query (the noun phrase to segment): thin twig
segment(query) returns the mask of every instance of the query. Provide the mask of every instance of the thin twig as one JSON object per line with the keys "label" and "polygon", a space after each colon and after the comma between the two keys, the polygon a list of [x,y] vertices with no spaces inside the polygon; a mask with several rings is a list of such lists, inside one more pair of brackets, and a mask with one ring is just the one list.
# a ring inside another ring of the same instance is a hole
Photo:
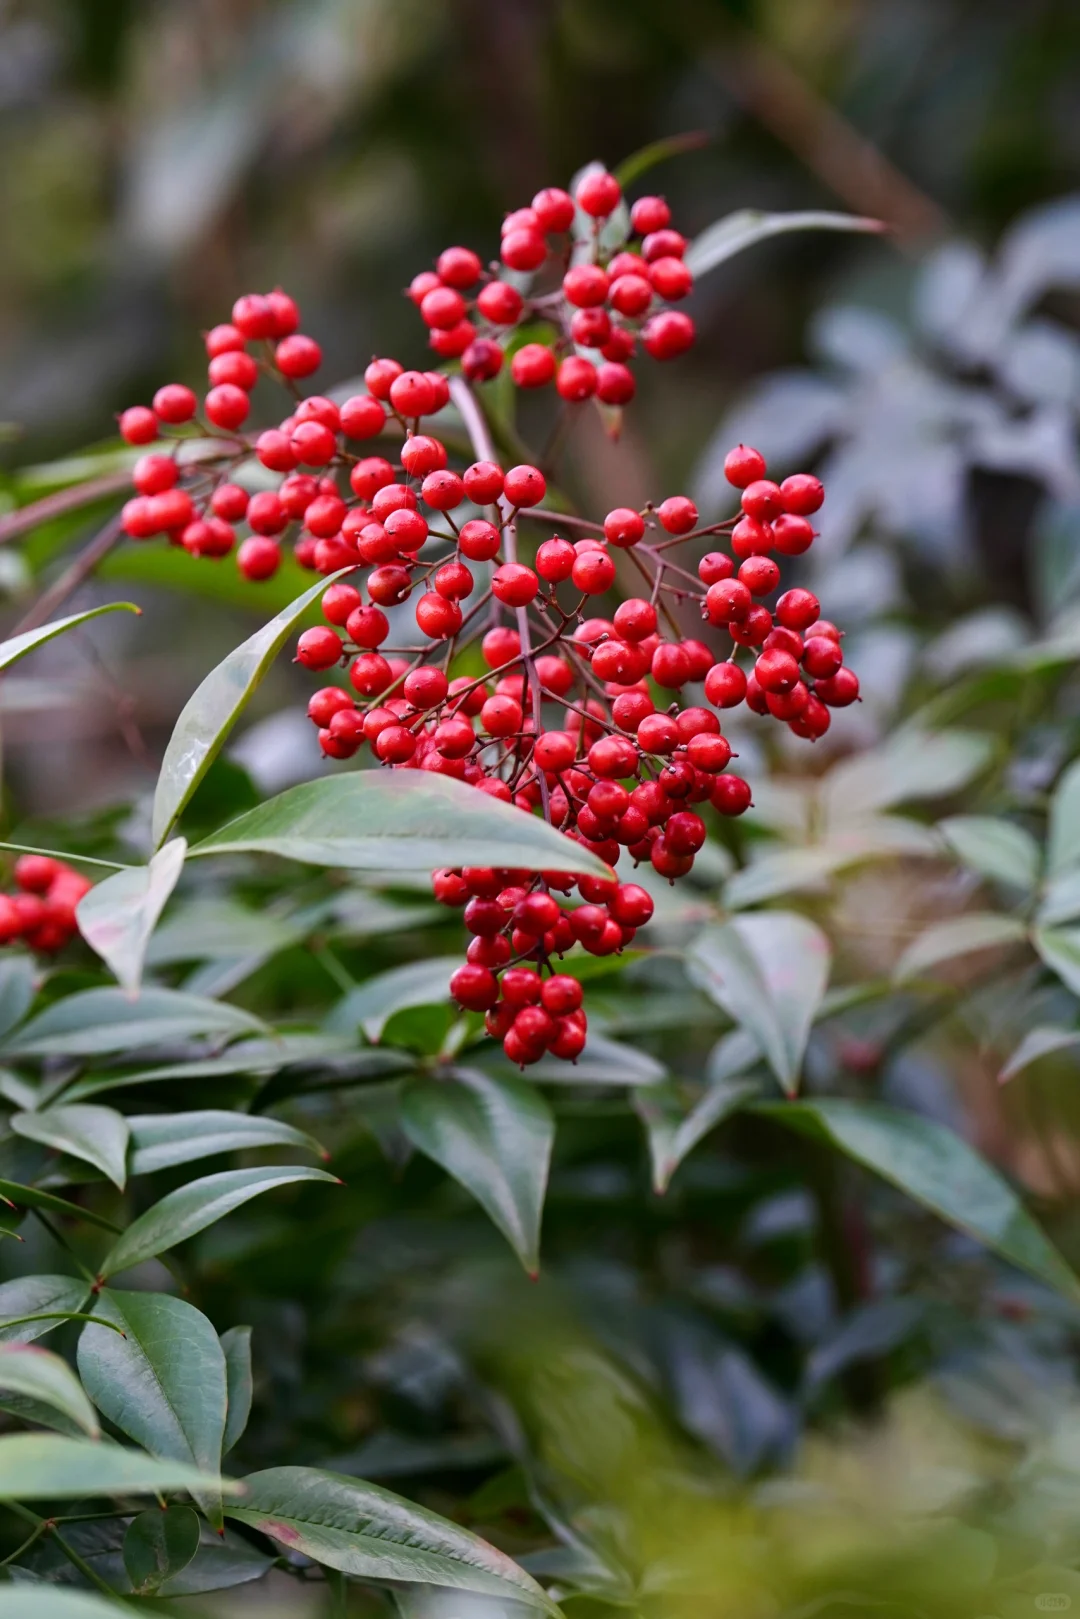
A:
{"label": "thin twig", "polygon": [[17,625],[12,633],[19,634],[38,627],[48,622],[59,608],[91,577],[97,567],[114,548],[122,536],[122,519],[118,516],[110,520],[78,554]]}
{"label": "thin twig", "polygon": [[131,489],[131,471],[121,471],[66,488],[44,497],[0,518],[0,544],[7,543],[48,521],[112,495]]}

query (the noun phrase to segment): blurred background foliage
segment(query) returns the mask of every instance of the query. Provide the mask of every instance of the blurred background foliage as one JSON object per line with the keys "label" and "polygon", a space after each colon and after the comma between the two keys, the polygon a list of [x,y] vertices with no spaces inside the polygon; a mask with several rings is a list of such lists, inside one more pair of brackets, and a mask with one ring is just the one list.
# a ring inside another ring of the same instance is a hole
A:
{"label": "blurred background foliage", "polygon": [[[665,0],[0,0],[0,513],[109,465],[114,413],[172,375],[194,382],[204,366],[199,336],[244,289],[281,283],[298,297],[332,383],[358,373],[374,351],[420,362],[423,333],[399,289],[449,241],[494,244],[500,215],[597,156],[610,163],[673,132],[708,137],[654,174],[689,235],[735,208],[843,207],[889,220],[890,240],[807,234],[759,247],[708,278],[692,299],[700,342],[677,367],[648,369],[618,445],[583,414],[566,481],[596,511],[685,489],[713,514],[723,448],[743,434],[784,471],[811,463],[829,488],[809,580],[841,623],[867,700],[838,716],[825,743],[769,753],[752,718],[737,735],[758,808],[658,918],[671,953],[631,967],[596,1001],[605,1033],[638,1049],[640,1087],[667,1075],[656,1095],[625,1106],[626,1048],[582,1095],[554,1086],[560,1130],[544,1227],[545,1282],[531,1290],[501,1266],[502,1241],[458,1186],[405,1146],[387,1084],[349,1090],[349,1073],[186,1085],[174,1106],[282,1105],[330,1145],[349,1194],[237,1217],[198,1244],[195,1296],[219,1326],[254,1322],[258,1393],[244,1463],[321,1462],[383,1482],[475,1526],[567,1588],[582,1619],[624,1606],[659,1538],[737,1547],[716,1600],[759,1611],[763,1564],[784,1586],[779,1612],[851,1612],[850,1586],[904,1612],[1030,1614],[1037,1594],[1074,1589],[1078,1312],[901,1197],[764,1117],[741,1114],[690,1157],[695,1128],[672,1137],[723,1075],[729,1021],[675,958],[717,914],[796,898],[830,934],[842,988],[886,982],[928,923],[1000,905],[1020,930],[969,936],[999,949],[982,975],[956,950],[933,997],[906,990],[831,1005],[809,1039],[809,1091],[878,1097],[965,1134],[1020,1183],[1075,1265],[1077,972],[1044,935],[1076,914],[1038,874],[1050,791],[1080,739],[1080,10],[1068,0]],[[39,842],[108,852],[142,847],[142,821],[113,806],[145,794],[173,718],[200,676],[266,612],[267,596],[208,564],[139,558],[143,617],[60,642],[2,688],[9,826],[29,816]],[[344,882],[310,895],[259,874],[229,897],[199,877],[150,958],[157,977],[285,1018],[323,1019],[336,990],[318,951],[328,938],[358,984],[386,966],[458,948],[457,929],[412,896]],[[255,721],[196,801],[206,826],[320,767],[301,708],[308,686],[283,665],[263,687]],[[824,1428],[892,1410],[878,1448],[804,1453],[799,1472],[740,1521],[729,1483],[791,1464],[805,1420]],[[0,549],[12,623],[93,524],[85,512]],[[404,1066],[439,1049],[450,1014],[415,1006],[397,1011],[384,1036]],[[988,855],[971,815],[1002,817],[1039,842]],[[1026,1056],[1004,1090],[997,1075],[1035,1028],[1063,1037]],[[657,1182],[687,1157],[665,1199],[646,1196],[649,1138]],[[816,1505],[818,1538],[784,1516],[793,1500]],[[285,919],[282,939],[252,938],[271,903]],[[58,1263],[39,1232],[16,1268]],[[856,771],[813,786],[848,753],[870,748]],[[651,1471],[673,1486],[669,1502],[637,1482]],[[926,730],[973,725],[931,748]],[[76,470],[53,463],[89,445]]]}

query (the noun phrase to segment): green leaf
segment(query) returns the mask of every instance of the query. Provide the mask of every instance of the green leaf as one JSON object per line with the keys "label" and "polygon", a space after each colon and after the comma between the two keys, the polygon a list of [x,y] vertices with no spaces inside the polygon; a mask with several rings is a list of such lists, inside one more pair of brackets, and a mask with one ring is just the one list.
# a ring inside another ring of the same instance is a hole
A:
{"label": "green leaf", "polygon": [[138,1451],[111,1443],[35,1433],[0,1436],[0,1500],[60,1499],[168,1491],[226,1491],[231,1494],[242,1494],[242,1486],[172,1460],[162,1460]]}
{"label": "green leaf", "polygon": [[862,752],[834,766],[824,778],[821,786],[823,807],[828,822],[844,823],[903,802],[946,796],[966,785],[988,762],[993,748],[992,740],[982,734],[957,730],[933,733],[905,729],[877,748]]}
{"label": "green leaf", "polygon": [[121,986],[132,994],[139,989],[148,943],[158,920],[181,874],[187,847],[185,839],[176,837],[157,852],[146,866],[127,868],[103,880],[88,892],[76,907],[76,918],[81,935],[111,969]]}
{"label": "green leaf", "polygon": [[1073,994],[1080,996],[1080,928],[1051,928],[1039,927],[1032,932],[1032,941],[1037,952],[1046,966],[1055,973]]}
{"label": "green leaf", "polygon": [[152,821],[152,834],[155,848],[161,845],[227,739],[242,712],[298,620],[333,581],[351,570],[345,569],[320,580],[232,652],[202,682],[183,709],[167,745],[155,792]]}
{"label": "green leaf", "polygon": [[196,1513],[187,1506],[172,1506],[164,1510],[148,1509],[136,1515],[128,1526],[123,1543],[123,1561],[135,1595],[142,1596],[155,1595],[169,1577],[180,1573],[194,1558],[199,1548],[200,1526]]}
{"label": "green leaf", "polygon": [[986,949],[1007,946],[1027,939],[1027,927],[1021,919],[998,913],[966,913],[934,924],[917,937],[905,950],[895,969],[895,980],[902,983],[922,975],[929,969],[962,956]]}
{"label": "green leaf", "polygon": [[243,1434],[249,1418],[253,1395],[253,1376],[251,1352],[251,1338],[252,1330],[250,1326],[237,1326],[220,1335],[220,1342],[225,1358],[227,1381],[227,1411],[222,1453],[227,1455]]}
{"label": "green leaf", "polygon": [[[226,1369],[223,1349],[210,1321],[192,1305],[171,1295],[103,1290],[95,1303],[95,1313],[116,1324],[120,1334],[91,1323],[84,1327],[78,1343],[78,1366],[85,1387],[104,1417],[144,1449],[161,1459],[184,1462],[209,1475],[220,1469],[226,1414]],[[200,1492],[200,1499],[214,1527],[221,1527],[220,1497]]]}
{"label": "green leaf", "polygon": [[117,602],[103,605],[90,610],[55,621],[25,632],[0,643],[0,669],[4,669],[60,634],[107,613],[122,610],[139,614],[142,610],[133,603]]}
{"label": "green leaf", "polygon": [[1058,876],[1080,864],[1080,758],[1065,770],[1055,787],[1050,806],[1047,848],[1047,870],[1050,877]]}
{"label": "green leaf", "polygon": [[554,1136],[554,1119],[546,1103],[533,1086],[521,1080],[496,1079],[478,1070],[456,1069],[450,1080],[422,1080],[406,1086],[402,1100],[402,1126],[411,1143],[438,1163],[476,1198],[510,1243],[530,1275],[538,1271],[540,1222]]}
{"label": "green leaf", "polygon": [[657,139],[629,155],[612,171],[624,190],[628,189],[644,174],[660,163],[690,151],[697,150],[710,144],[711,136],[703,131],[691,131]]}
{"label": "green leaf", "polygon": [[205,1035],[233,1037],[250,1033],[266,1034],[266,1028],[257,1018],[231,1005],[169,989],[144,989],[134,1001],[120,989],[103,988],[83,991],[57,1001],[3,1042],[3,1054],[12,1057],[45,1056],[89,1056],[125,1052]]}
{"label": "green leaf", "polygon": [[187,1567],[169,1578],[157,1593],[161,1597],[172,1598],[221,1590],[260,1579],[272,1567],[273,1559],[259,1552],[248,1540],[228,1529],[221,1536],[204,1526],[197,1555]]}
{"label": "green leaf", "polygon": [[132,1143],[131,1174],[142,1174],[209,1156],[250,1148],[277,1146],[293,1146],[314,1152],[319,1157],[327,1157],[325,1150],[313,1137],[280,1120],[265,1115],[247,1114],[223,1110],[194,1110],[184,1113],[129,1116]]}
{"label": "green leaf", "polygon": [[16,1584],[6,1585],[4,1596],[4,1619],[118,1619],[126,1610],[116,1603],[106,1602],[100,1597],[54,1584],[31,1584],[21,1581]]}
{"label": "green leaf", "polygon": [[459,955],[418,960],[369,978],[345,995],[332,1010],[324,1025],[328,1031],[344,1033],[362,1029],[368,1040],[378,1042],[389,1019],[398,1011],[419,1006],[447,1004],[449,997],[449,978],[462,961]]}
{"label": "green leaf", "polygon": [[100,1431],[96,1414],[77,1378],[64,1360],[49,1351],[28,1343],[5,1343],[0,1346],[0,1389],[40,1403],[60,1413],[92,1438],[98,1438]]}
{"label": "green leaf", "polygon": [[126,1158],[129,1135],[128,1125],[122,1115],[106,1106],[74,1104],[57,1106],[40,1111],[15,1113],[10,1120],[11,1129],[17,1134],[89,1163],[101,1171],[122,1191],[126,1181]]}
{"label": "green leaf", "polygon": [[726,924],[704,930],[691,945],[686,958],[690,976],[739,1026],[755,1038],[784,1090],[795,1093],[809,1032],[827,986],[831,957],[829,942],[820,929],[799,914],[779,911],[739,916]]}
{"label": "green leaf", "polygon": [[761,1085],[753,1079],[728,1078],[710,1087],[687,1113],[681,1105],[675,1089],[658,1087],[635,1092],[632,1104],[646,1128],[652,1165],[654,1190],[659,1194],[666,1192],[675,1171],[690,1152],[715,1128],[752,1098],[760,1094]]}
{"label": "green leaf", "polygon": [[883,222],[875,219],[829,211],[806,211],[783,213],[766,213],[752,209],[743,209],[732,213],[708,227],[688,246],[684,261],[697,278],[758,243],[784,233],[807,230],[820,230],[878,234],[888,229]]}
{"label": "green leaf", "polygon": [[34,995],[34,964],[32,958],[24,955],[8,955],[0,964],[0,1038],[22,1021],[29,1009]]}
{"label": "green leaf", "polygon": [[[211,1080],[239,1075],[262,1076],[273,1074],[291,1065],[316,1063],[323,1057],[339,1056],[351,1047],[341,1039],[309,1034],[286,1035],[244,1040],[231,1046],[226,1055],[202,1057],[159,1065],[126,1073],[89,1075],[70,1086],[65,1094],[73,1099],[119,1088],[178,1079]],[[388,1052],[373,1053],[369,1056],[390,1067],[396,1054]]]}
{"label": "green leaf", "polygon": [[0,1178],[0,1196],[19,1207],[45,1210],[88,1222],[111,1232],[115,1232],[119,1229],[112,1221],[91,1210],[34,1187],[29,1187]]}
{"label": "green leaf", "polygon": [[321,1170],[304,1166],[284,1166],[227,1171],[197,1179],[167,1195],[133,1222],[119,1239],[102,1264],[100,1274],[107,1277],[134,1266],[186,1240],[256,1196],[280,1186],[301,1181],[321,1181],[339,1185],[335,1177]]}
{"label": "green leaf", "polygon": [[223,897],[201,896],[177,908],[168,920],[156,930],[147,951],[147,962],[154,966],[185,962],[224,960],[269,955],[296,943],[304,934],[293,922],[266,911],[258,911]]}
{"label": "green leaf", "polygon": [[999,1081],[1004,1083],[1043,1057],[1080,1045],[1080,1031],[1050,1026],[1041,1026],[1028,1031],[999,1074]]}
{"label": "green leaf", "polygon": [[529,1605],[557,1615],[558,1611],[535,1581],[509,1557],[465,1529],[378,1486],[338,1474],[302,1467],[279,1467],[249,1475],[244,1481],[247,1492],[241,1505],[228,1504],[227,1515],[277,1540],[281,1546],[364,1581],[429,1584],[474,1592]]}
{"label": "green leaf", "polygon": [[191,857],[240,852],[264,852],[315,865],[394,872],[431,870],[442,866],[491,865],[532,870],[547,869],[610,877],[611,871],[593,855],[539,818],[449,777],[426,772],[369,770],[332,776],[296,786],[232,821],[191,849]]}
{"label": "green leaf", "polygon": [[1033,888],[1038,878],[1041,857],[1039,847],[1034,838],[1022,827],[1003,819],[989,816],[963,815],[948,818],[938,823],[938,829],[961,863],[985,877],[1026,891]]}
{"label": "green leaf", "polygon": [[875,1103],[830,1099],[815,1102],[760,1104],[760,1110],[776,1121],[829,1142],[953,1225],[1016,1265],[1072,1297],[1080,1300],[1080,1282],[1002,1176],[957,1134],[932,1120]]}
{"label": "green leaf", "polygon": [[1080,867],[1065,872],[1047,881],[1037,914],[1037,922],[1044,926],[1053,926],[1076,920],[1080,915]]}
{"label": "green leaf", "polygon": [[[61,1324],[59,1319],[29,1322],[26,1317],[57,1312],[81,1312],[90,1294],[89,1283],[76,1278],[52,1275],[33,1275],[18,1278],[0,1285],[0,1343],[29,1342],[43,1335]],[[5,1322],[20,1323],[6,1326]]]}

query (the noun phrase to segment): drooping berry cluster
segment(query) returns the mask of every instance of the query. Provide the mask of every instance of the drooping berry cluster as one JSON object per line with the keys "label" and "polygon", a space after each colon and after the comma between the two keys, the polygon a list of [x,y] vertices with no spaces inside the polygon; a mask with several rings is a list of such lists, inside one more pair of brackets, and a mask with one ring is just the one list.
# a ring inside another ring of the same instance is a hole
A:
{"label": "drooping berry cluster", "polygon": [[671,212],[663,197],[647,196],[635,201],[620,232],[613,217],[622,207],[622,189],[613,174],[592,169],[578,183],[574,196],[555,187],[539,191],[529,206],[510,213],[503,222],[500,257],[486,272],[477,253],[465,247],[448,247],[438,258],[435,270],[418,273],[408,290],[430,332],[430,346],[443,359],[459,359],[465,376],[476,383],[492,379],[503,367],[505,345],[519,326],[541,327],[537,338],[516,348],[509,363],[513,381],[521,388],[541,388],[553,382],[563,401],[580,402],[594,396],[607,405],[624,406],[635,396],[635,378],[628,364],[639,342],[651,357],[663,361],[683,354],[694,342],[694,323],[685,313],[664,308],[662,304],[683,299],[693,287],[693,275],[684,261],[687,240],[670,226]]}
{"label": "drooping berry cluster", "polygon": [[28,854],[19,858],[13,871],[18,891],[13,894],[0,894],[0,946],[22,940],[32,949],[49,953],[59,951],[77,931],[75,908],[93,884],[72,868],[50,856]]}

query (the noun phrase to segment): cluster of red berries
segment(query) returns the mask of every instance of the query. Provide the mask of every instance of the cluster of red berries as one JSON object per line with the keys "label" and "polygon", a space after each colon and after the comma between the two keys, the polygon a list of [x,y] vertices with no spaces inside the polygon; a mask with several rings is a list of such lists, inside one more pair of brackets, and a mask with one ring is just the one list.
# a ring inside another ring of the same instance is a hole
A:
{"label": "cluster of red berries", "polygon": [[77,931],[75,911],[79,902],[92,886],[88,880],[69,866],[51,857],[31,854],[19,858],[13,871],[18,893],[0,895],[0,944],[10,944],[22,939],[31,949],[51,953],[60,950]]}
{"label": "cluster of red berries", "polygon": [[[684,313],[659,306],[685,298],[694,281],[684,258],[688,241],[671,226],[671,209],[661,196],[642,197],[625,213],[619,180],[600,168],[585,173],[572,195],[555,187],[539,191],[529,206],[508,214],[503,222],[500,258],[485,271],[479,256],[468,247],[448,247],[438,258],[435,270],[418,273],[408,290],[430,332],[430,346],[442,359],[459,359],[464,376],[475,383],[490,380],[502,370],[506,343],[518,326],[543,322],[551,331],[544,341],[527,341],[511,353],[510,372],[517,387],[533,389],[553,384],[563,401],[580,402],[593,396],[609,406],[624,406],[634,397],[635,380],[628,364],[640,342],[647,354],[660,361],[684,354],[694,341],[694,322]],[[625,230],[614,230],[616,211],[626,220]]]}
{"label": "cluster of red berries", "polygon": [[[313,694],[308,710],[327,756],[348,759],[366,744],[382,766],[445,773],[548,820],[614,868],[624,853],[670,880],[687,874],[707,835],[696,807],[708,801],[721,815],[740,815],[752,802],[749,784],[726,769],[733,754],[716,713],[743,703],[812,740],[827,730],[831,711],[858,697],[858,678],[844,666],[840,631],[820,618],[817,598],[805,588],[788,589],[768,608],[781,579],[775,556],[802,554],[815,538],[810,518],[825,498],[819,479],[804,473],[774,484],[758,451],[739,445],[726,459],[727,476],[740,493],[740,516],[700,527],[694,502],[680,495],[639,511],[618,507],[597,523],[544,510],[545,479],[535,465],[503,468],[487,458],[454,473],[444,445],[414,421],[396,469],[385,463],[372,493],[351,507],[347,519],[367,580],[331,582],[321,599],[326,625],[302,632],[297,661],[316,672],[347,663],[349,687],[330,685]],[[481,1012],[515,1063],[537,1062],[545,1050],[573,1058],[586,1036],[579,991],[551,962],[576,943],[596,955],[621,950],[652,914],[651,897],[638,885],[552,872],[539,875],[484,869],[437,873],[434,892],[442,903],[462,906],[472,941],[451,988],[460,1005]],[[623,600],[607,618],[588,614],[590,601],[612,590],[620,555],[645,581],[646,593]],[[689,605],[730,639],[724,653],[682,633],[675,614]],[[529,564],[518,559],[519,528],[538,524],[584,532],[575,542],[556,533],[538,543]],[[454,658],[476,642],[486,674],[453,674]],[[390,609],[410,599],[418,637],[400,627],[392,645]],[[672,548],[699,541],[696,573],[673,562]],[[683,688],[701,685],[704,702],[684,702]],[[454,518],[467,501],[489,515]],[[575,891],[582,903],[565,909],[555,897]],[[723,534],[733,554],[703,546]],[[748,672],[736,660],[744,646],[754,655]]]}

